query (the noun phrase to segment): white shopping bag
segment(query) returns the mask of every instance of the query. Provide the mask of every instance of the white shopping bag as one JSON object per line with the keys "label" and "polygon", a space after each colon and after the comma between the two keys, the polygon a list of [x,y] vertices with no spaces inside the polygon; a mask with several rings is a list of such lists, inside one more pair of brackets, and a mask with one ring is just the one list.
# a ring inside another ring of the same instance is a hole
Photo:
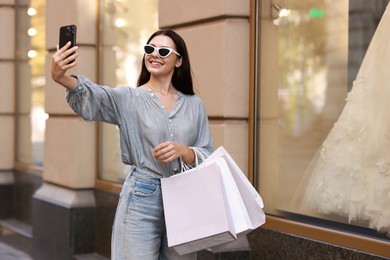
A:
{"label": "white shopping bag", "polygon": [[[163,202],[168,241],[168,246],[171,247],[180,255],[205,249],[236,240],[235,230],[232,220],[230,207],[232,203],[227,200],[226,193],[236,203],[241,199],[236,186],[237,192],[235,196],[233,191],[226,192],[223,175],[227,175],[221,170],[229,168],[223,159],[218,159],[201,167],[195,168],[181,174],[168,178],[161,179]],[[234,184],[233,178],[230,182]]]}
{"label": "white shopping bag", "polygon": [[[206,164],[215,160],[218,158],[223,158],[226,162],[229,167],[231,173],[239,190],[241,196],[244,202],[245,206],[250,218],[252,226],[251,228],[252,230],[260,226],[265,223],[265,214],[262,210],[264,206],[263,201],[260,195],[250,182],[234,160],[225,149],[221,146],[200,165]],[[239,229],[238,227],[237,233],[249,233]],[[244,225],[240,225],[245,229],[245,223]]]}
{"label": "white shopping bag", "polygon": [[174,248],[179,254],[183,254],[205,249],[217,252],[266,222],[263,210],[263,202],[260,196],[232,158],[222,146],[200,165],[184,173],[167,178],[161,179],[164,209],[168,240],[168,246]]}
{"label": "white shopping bag", "polygon": [[206,161],[205,164],[201,165],[200,168],[207,166],[209,162],[218,162],[219,167],[223,174],[220,176],[222,177],[226,193],[227,201],[229,205],[228,209],[231,217],[233,221],[234,231],[236,235],[237,235],[249,229],[252,230],[253,226],[244,202],[242,198],[239,190],[232,173],[225,159],[220,157],[209,161]]}
{"label": "white shopping bag", "polygon": [[[245,206],[246,212],[238,212],[232,213],[233,219],[233,223],[235,227],[235,231],[238,239],[243,237],[250,232],[264,224],[266,217],[263,209],[264,205],[261,196],[253,186],[234,160],[226,150],[221,146],[202,163],[200,167],[216,160],[219,158],[223,158],[226,162],[229,168],[231,174],[236,184],[243,202]],[[221,251],[225,247],[230,245],[230,243],[226,243],[210,248],[211,251]]]}

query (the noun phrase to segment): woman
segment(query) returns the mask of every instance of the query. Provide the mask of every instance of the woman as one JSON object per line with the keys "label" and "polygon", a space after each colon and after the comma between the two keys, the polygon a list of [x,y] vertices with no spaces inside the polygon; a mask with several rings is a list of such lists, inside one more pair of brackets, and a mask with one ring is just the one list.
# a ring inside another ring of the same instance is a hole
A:
{"label": "woman", "polygon": [[[138,88],[123,87],[113,88],[98,85],[83,76],[67,76],[66,71],[77,66],[77,61],[67,64],[78,57],[77,46],[69,49],[69,43],[55,53],[52,57],[51,73],[53,80],[67,89],[66,99],[74,111],[87,121],[101,121],[117,125],[120,130],[121,153],[123,162],[132,167],[123,185],[113,226],[112,243],[112,259],[172,259],[179,257],[168,248],[160,186],[160,178],[171,176],[181,171],[183,165],[190,167],[197,164],[213,152],[213,142],[204,105],[200,98],[194,95],[189,58],[184,40],[172,30],[160,30],[151,35],[144,48],[145,52],[142,64],[142,68],[138,81]],[[191,259],[194,254],[183,257]]]}

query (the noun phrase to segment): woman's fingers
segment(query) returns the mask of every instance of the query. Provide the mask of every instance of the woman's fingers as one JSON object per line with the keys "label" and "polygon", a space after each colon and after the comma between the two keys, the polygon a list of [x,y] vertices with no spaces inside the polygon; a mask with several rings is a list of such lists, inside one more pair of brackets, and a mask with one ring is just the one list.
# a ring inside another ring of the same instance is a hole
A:
{"label": "woman's fingers", "polygon": [[67,58],[69,56],[77,51],[78,47],[79,46],[75,46],[71,48],[69,48],[71,44],[69,41],[68,43],[61,48],[57,45],[57,50],[53,57],[58,57],[58,60],[63,60]]}
{"label": "woman's fingers", "polygon": [[171,155],[168,155],[169,152],[171,148],[169,143],[165,142],[155,147],[153,151],[153,155],[156,159],[161,160],[163,160],[169,157]]}
{"label": "woman's fingers", "polygon": [[65,51],[71,46],[71,42],[69,42],[71,41],[67,42],[64,46],[59,49],[59,51],[65,52],[63,51]]}
{"label": "woman's fingers", "polygon": [[53,62],[56,65],[62,69],[66,69],[71,63],[74,63],[73,60],[77,60],[75,59],[80,55],[75,51],[77,50],[77,46],[76,46],[64,52],[59,51],[55,54],[52,56]]}
{"label": "woman's fingers", "polygon": [[61,53],[61,49],[59,52],[59,56],[60,60],[64,60],[73,55],[77,53],[76,52],[78,48],[78,46],[75,46],[73,47],[62,52]]}
{"label": "woman's fingers", "polygon": [[74,53],[68,56],[63,60],[65,65],[65,66],[70,65],[75,62],[77,57],[78,57],[78,53]]}
{"label": "woman's fingers", "polygon": [[63,47],[59,49],[58,50],[58,45],[56,53],[52,56],[52,63],[51,70],[52,78],[56,81],[60,81],[63,76],[65,75],[66,71],[76,66],[77,65],[76,58],[80,55],[76,52],[78,48],[77,46],[71,47],[73,48],[68,49],[70,45],[70,42]]}
{"label": "woman's fingers", "polygon": [[166,163],[170,162],[178,158],[182,155],[182,149],[180,149],[184,146],[178,143],[168,141],[160,144],[153,149],[153,155],[156,159]]}

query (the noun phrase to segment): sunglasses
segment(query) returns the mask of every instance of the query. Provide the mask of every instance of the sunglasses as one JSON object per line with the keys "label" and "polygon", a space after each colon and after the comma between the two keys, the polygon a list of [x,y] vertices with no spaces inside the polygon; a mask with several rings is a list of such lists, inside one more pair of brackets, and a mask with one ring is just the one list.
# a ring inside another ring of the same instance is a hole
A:
{"label": "sunglasses", "polygon": [[160,58],[164,58],[168,57],[171,53],[173,53],[180,57],[181,56],[179,53],[172,49],[167,47],[164,47],[158,48],[152,45],[146,44],[144,47],[145,56],[146,55],[150,55],[154,53],[157,49],[157,52]]}

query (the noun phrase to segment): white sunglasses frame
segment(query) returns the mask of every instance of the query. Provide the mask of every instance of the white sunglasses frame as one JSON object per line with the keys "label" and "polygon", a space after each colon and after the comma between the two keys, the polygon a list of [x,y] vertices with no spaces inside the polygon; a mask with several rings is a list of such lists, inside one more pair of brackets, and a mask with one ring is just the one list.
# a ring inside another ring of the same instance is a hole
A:
{"label": "white sunglasses frame", "polygon": [[[157,47],[149,44],[145,44],[144,47],[144,54],[148,56],[151,55],[157,51],[158,56],[163,59],[168,57],[172,53],[176,54],[177,56],[181,57],[181,55],[176,51],[171,48],[167,47]],[[161,49],[165,49],[169,50],[169,53],[167,55],[163,56],[160,55],[159,50]],[[145,52],[145,47],[148,47],[146,46],[154,48],[154,51],[153,52],[149,54]]]}

